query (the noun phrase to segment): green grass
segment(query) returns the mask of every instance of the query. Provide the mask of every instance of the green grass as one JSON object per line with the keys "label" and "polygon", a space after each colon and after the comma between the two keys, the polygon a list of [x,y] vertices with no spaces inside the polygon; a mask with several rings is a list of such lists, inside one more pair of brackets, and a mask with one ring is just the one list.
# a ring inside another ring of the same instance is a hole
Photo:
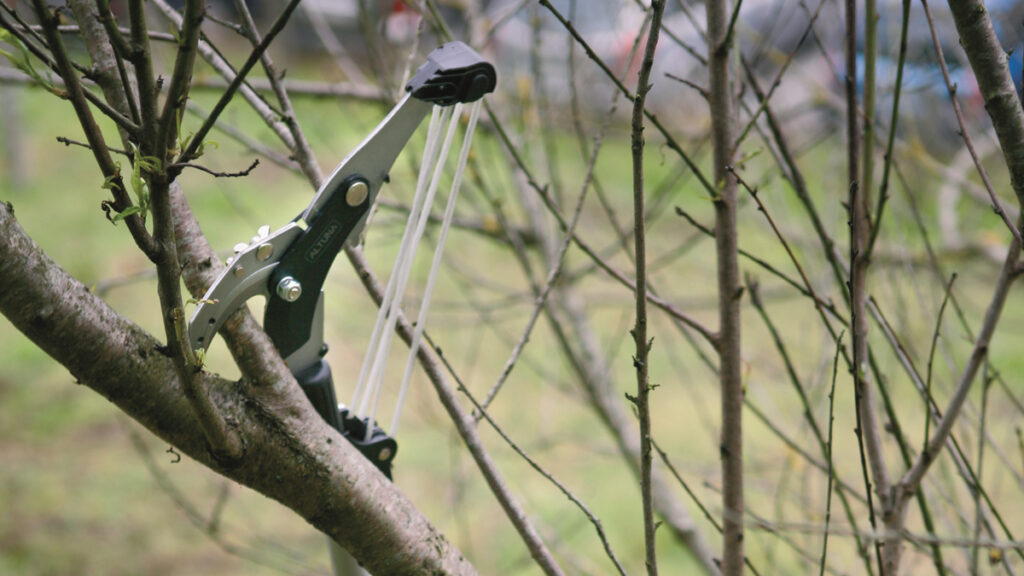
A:
{"label": "green grass", "polygon": [[[321,538],[289,511],[239,486],[230,486],[217,543],[161,487],[125,431],[140,433],[162,476],[175,484],[207,523],[225,481],[187,460],[176,464],[166,445],[119,416],[115,407],[74,380],[5,322],[0,323],[0,574],[276,574],[281,566],[295,573],[326,572],[327,556]],[[590,411],[543,318],[491,413],[524,449],[591,507],[631,574],[643,570],[639,488],[597,417]],[[80,138],[70,111],[43,93],[29,92],[20,101],[29,131],[19,141],[31,170],[28,185],[16,189],[0,182],[0,201],[11,201],[21,224],[52,257],[88,286],[150,269],[124,229],[106,222],[99,206],[107,194],[86,150],[57,145],[54,135]],[[525,549],[483,482],[426,380],[417,374],[400,430],[395,482],[486,574],[536,574]],[[432,335],[470,390],[481,399],[497,377],[533,305],[524,277],[506,247],[458,230],[449,239],[447,267],[438,286],[430,321]],[[718,383],[675,328],[658,313],[652,320],[655,436],[703,503],[718,517]],[[226,181],[188,170],[181,181],[211,244],[225,255],[262,225],[282,226],[305,206],[312,192],[300,177],[264,162],[250,178]],[[923,370],[942,291],[916,259],[924,247],[913,231],[903,194],[894,190],[881,250],[910,252],[916,265],[878,260],[871,283],[887,314],[903,333],[918,368]],[[824,513],[825,479],[750,415],[746,427],[749,506],[767,519],[821,523]],[[593,528],[572,504],[483,425],[482,435],[509,484],[560,558],[578,574],[612,573]],[[825,423],[833,345],[805,299],[745,260],[741,267],[758,278],[821,423]],[[352,271],[340,261],[327,281],[327,338],[340,401],[348,402],[376,311]],[[781,363],[752,307],[746,306],[744,333],[747,397],[811,454],[818,453]],[[631,295],[615,282],[598,273],[577,281],[602,346],[610,352],[609,376],[620,398],[634,390]],[[716,325],[713,242],[702,238],[682,256],[652,273],[652,282],[664,296],[711,326]],[[380,107],[299,101],[298,114],[326,171],[384,115]],[[776,177],[762,182],[762,197],[819,289],[842,305],[801,208],[787,186]],[[670,186],[652,219],[651,259],[677,251],[695,232],[672,211],[679,205],[710,226],[712,216],[707,194],[688,177]],[[597,172],[620,227],[632,228],[629,139],[617,123],[608,137]],[[829,141],[803,158],[816,201],[835,239],[845,242],[845,217],[837,197],[838,143]],[[523,222],[510,166],[495,139],[478,133],[479,173],[512,221]],[[844,480],[862,492],[848,375],[842,367],[836,390],[836,466]],[[908,436],[919,446],[924,408],[876,329],[871,337]],[[1023,308],[1012,297],[990,355],[1013,391],[1021,395]],[[990,295],[994,264],[948,257],[944,263],[962,273],[956,290],[975,331]],[[153,279],[145,277],[104,294],[110,305],[155,334],[161,334]],[[804,573],[808,565],[769,532],[751,527],[749,554],[762,573]],[[741,244],[794,277],[792,264],[751,202],[743,201]],[[401,217],[381,211],[368,234],[366,254],[381,278],[388,275],[400,235]],[[945,348],[936,366],[935,391],[942,404],[969,350],[952,312],[947,310]],[[630,258],[619,251],[604,214],[591,197],[581,222],[581,234],[615,266],[631,274]],[[577,144],[566,129],[554,139],[563,205],[572,206],[583,174]],[[1019,532],[1020,504],[1010,473],[989,456],[985,471],[1005,515]],[[648,182],[652,189],[675,178],[677,159],[652,137],[648,147]],[[1004,400],[992,403],[991,433],[1016,463],[1012,426],[1019,416]],[[664,527],[657,534],[663,573],[687,574],[695,565]],[[220,146],[202,160],[217,170],[246,168],[254,155],[216,134]],[[408,202],[421,142],[397,163],[387,195]],[[468,179],[461,214],[478,218],[493,216],[474,179]],[[861,574],[850,539],[838,537],[830,545],[834,565]],[[225,118],[273,142],[252,114],[234,105]],[[973,206],[964,206],[964,218],[986,234],[1000,231],[997,223]],[[207,355],[211,369],[236,374],[221,345]],[[676,490],[716,548],[719,538],[681,489]],[[417,302],[429,258],[423,254],[413,277],[412,300]],[[404,365],[404,349],[396,345],[387,379],[396,382]],[[816,555],[821,538],[797,533],[786,535]],[[970,510],[962,483],[940,472],[940,482],[953,484],[962,510]],[[577,273],[591,263],[576,250],[569,253],[567,270]],[[530,165],[541,163],[538,139],[525,138]],[[926,220],[934,221],[934,200],[917,190]],[[385,392],[381,420],[387,425],[396,390]],[[769,160],[762,154],[745,169],[756,177]],[[959,535],[964,528],[952,520],[939,527],[944,535]],[[547,275],[540,257],[530,257],[537,280]],[[974,451],[972,427],[956,431]],[[832,522],[846,523],[834,500]],[[243,547],[243,559],[224,548]],[[914,511],[910,529],[922,530]],[[935,185],[924,176],[920,191]],[[867,516],[858,508],[862,530]]]}

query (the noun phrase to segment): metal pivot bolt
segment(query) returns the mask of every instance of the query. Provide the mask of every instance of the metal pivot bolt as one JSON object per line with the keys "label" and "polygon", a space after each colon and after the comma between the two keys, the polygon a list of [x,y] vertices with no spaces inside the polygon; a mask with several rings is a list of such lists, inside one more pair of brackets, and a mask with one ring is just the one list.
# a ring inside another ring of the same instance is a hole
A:
{"label": "metal pivot bolt", "polygon": [[276,289],[277,295],[284,300],[288,302],[294,302],[298,300],[302,292],[302,286],[297,280],[290,276],[286,276],[279,281]]}
{"label": "metal pivot bolt", "polygon": [[345,199],[348,205],[354,207],[360,205],[366,200],[369,191],[367,183],[362,180],[356,180],[347,188]]}

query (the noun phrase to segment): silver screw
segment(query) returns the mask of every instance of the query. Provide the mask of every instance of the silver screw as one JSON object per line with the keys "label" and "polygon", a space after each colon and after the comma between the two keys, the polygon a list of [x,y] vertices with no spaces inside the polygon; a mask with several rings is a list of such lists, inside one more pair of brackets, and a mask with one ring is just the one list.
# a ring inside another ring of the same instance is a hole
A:
{"label": "silver screw", "polygon": [[265,261],[271,257],[273,253],[273,245],[268,243],[260,245],[257,249],[256,256],[259,261]]}
{"label": "silver screw", "polygon": [[380,453],[378,457],[380,461],[387,461],[391,458],[392,454],[390,448],[383,448]]}
{"label": "silver screw", "polygon": [[367,185],[364,181],[358,180],[351,184],[347,190],[345,199],[349,206],[355,207],[361,204],[367,199],[369,189]]}
{"label": "silver screw", "polygon": [[298,300],[302,292],[301,284],[291,276],[286,276],[279,281],[276,291],[279,297],[288,302],[294,302]]}

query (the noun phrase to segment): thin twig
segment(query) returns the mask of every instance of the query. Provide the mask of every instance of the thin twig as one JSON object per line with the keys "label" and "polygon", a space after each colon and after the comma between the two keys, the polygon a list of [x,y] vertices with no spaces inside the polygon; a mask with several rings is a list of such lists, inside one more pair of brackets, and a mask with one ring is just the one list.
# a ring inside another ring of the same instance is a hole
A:
{"label": "thin twig", "polygon": [[[181,122],[188,97],[201,29],[206,10],[205,4],[200,1],[186,0],[178,33],[180,37],[171,76],[167,86],[163,108],[156,122],[154,149],[162,152],[164,148],[171,150],[176,149],[179,143]],[[181,161],[187,162],[193,158],[184,156]]]}
{"label": "thin twig", "polygon": [[[114,198],[111,208],[121,213],[131,207],[132,203],[120,173],[120,168],[110,156],[105,140],[86,100],[85,93],[73,68],[61,38],[56,29],[58,18],[41,0],[34,0],[37,16],[42,23],[55,65],[58,69],[66,85],[69,99],[75,111],[93,153],[94,158],[109,186]],[[148,257],[155,253],[154,241],[138,214],[130,214],[125,219],[130,232],[137,245]]]}
{"label": "thin twig", "polygon": [[[761,114],[767,111],[770,102],[791,64],[795,60],[797,53],[813,30],[816,22],[825,4],[825,0],[820,0],[816,9],[809,19],[800,38],[789,52],[770,84],[768,92],[764,93],[759,86],[755,86],[759,106],[750,116],[748,122],[740,132],[735,145],[737,150],[745,140],[751,129],[757,125],[757,121]],[[753,84],[750,64],[745,57],[741,57],[742,64],[747,73],[748,81]]]}
{"label": "thin twig", "polygon": [[260,60],[262,55],[282,29],[299,3],[299,0],[290,0],[270,28],[262,40],[252,51],[246,61],[231,81],[227,89],[215,105],[206,121],[200,127],[190,141],[188,147],[179,155],[178,162],[187,161],[195,158],[198,150],[209,131],[233,97],[248,73]]}
{"label": "thin twig", "polygon": [[783,247],[797,271],[803,283],[801,289],[812,301],[818,310],[823,322],[827,325],[829,324],[825,312],[825,306],[822,300],[817,294],[811,282],[791,247],[758,195],[757,189],[750,186],[735,170],[733,166],[727,166],[726,169],[748,193],[758,206],[758,210],[764,215],[777,239]]}
{"label": "thin twig", "polygon": [[[682,477],[676,467],[671,463],[666,452],[660,448],[656,441],[652,437],[652,446],[658,454],[662,462],[669,470],[672,475],[702,513],[707,521],[713,526],[718,533],[722,533],[722,526],[707,507],[701,501]],[[759,576],[759,572],[748,557],[744,557],[744,563],[751,571],[755,576]]]}
{"label": "thin twig", "polygon": [[[816,297],[814,292],[807,289],[806,285],[786,274],[765,260],[744,249],[740,249],[739,254],[757,265],[796,290],[804,296],[816,299],[816,305],[843,324],[847,323],[846,319],[831,301],[824,301],[820,297]],[[677,215],[685,219],[691,225],[709,237],[714,237],[715,233],[710,227],[701,223],[678,205],[675,209]]]}
{"label": "thin twig", "polygon": [[[490,115],[496,132],[515,163],[527,177],[529,186],[537,192],[550,213],[554,216],[560,229],[564,231],[568,229],[568,223],[558,209],[546,187],[540,185],[533,178],[525,163],[502,125],[485,100],[485,107]],[[648,301],[674,318],[701,334],[708,342],[713,344],[717,338],[716,334],[693,317],[679,309],[664,299],[648,291]],[[572,234],[573,241],[583,253],[593,260],[595,264],[620,283],[636,293],[635,282],[624,273],[611,265],[577,234]]]}
{"label": "thin twig", "polygon": [[[68,147],[73,146],[79,146],[90,150],[93,148],[90,144],[71,139],[63,136],[57,136],[56,141]],[[108,146],[107,150],[116,154],[122,155],[130,158],[130,154],[124,150]]]}
{"label": "thin twig", "polygon": [[826,564],[828,539],[830,533],[829,528],[831,516],[831,497],[833,486],[834,463],[833,458],[833,435],[835,386],[837,377],[842,335],[841,333],[836,348],[836,352],[834,357],[830,392],[829,397],[828,435],[827,446],[827,460],[829,471],[827,481],[825,520],[819,576],[823,576]]}
{"label": "thin twig", "polygon": [[[984,463],[985,443],[989,396],[992,380],[986,362],[983,377],[981,408],[980,408],[977,456],[977,461],[975,468],[979,484],[981,483]],[[973,536],[975,540],[979,539],[983,523],[984,513],[980,492],[975,491],[973,497],[975,508],[975,514],[973,532]],[[975,547],[971,552],[971,574],[979,574],[979,548]]]}
{"label": "thin twig", "polygon": [[[267,125],[289,149],[294,149],[294,139],[289,129],[280,119],[280,112],[274,110],[260,94],[246,80],[238,87],[238,92]],[[237,77],[237,72],[218,50],[201,38],[198,45],[199,53],[210,66],[224,79],[225,83],[216,82],[197,79],[196,86],[226,90]],[[151,0],[152,3],[173,26],[180,26],[182,22],[182,16],[164,0]],[[188,106],[196,106],[195,102],[190,101]],[[215,121],[214,126],[221,124]]]}
{"label": "thin twig", "polygon": [[[632,101],[637,96],[632,94],[589,45],[572,24],[547,0],[540,0],[540,5],[548,9],[584,49],[585,53],[591,58],[612,81],[619,90]],[[666,140],[666,145],[682,159],[696,176],[706,191],[710,194],[715,195],[715,188],[692,159],[690,155],[686,153],[667,129],[657,118],[653,113],[644,109],[644,115]]]}
{"label": "thin twig", "polygon": [[[620,574],[625,575],[625,571],[611,547],[604,530],[602,523],[581,500],[529,455],[515,442],[509,437],[502,427],[497,424],[487,411],[485,406],[478,402],[469,390],[450,367],[445,356],[438,354],[443,364],[449,369],[449,373],[456,379],[457,389],[465,395],[473,405],[475,413],[479,415],[477,419],[483,418],[489,423],[494,431],[522,458],[537,472],[550,482],[583,512],[595,529],[606,553]],[[428,343],[437,350],[436,346],[428,337]]]}
{"label": "thin twig", "polygon": [[242,171],[230,172],[216,171],[201,165],[193,163],[177,163],[168,166],[168,169],[174,169],[193,168],[209,174],[218,178],[235,178],[248,176],[259,164],[259,159],[254,159],[250,166]]}
{"label": "thin twig", "polygon": [[[141,132],[150,135],[154,134],[157,121],[157,96],[158,89],[154,72],[145,13],[142,0],[129,0],[129,6],[130,36],[131,40],[129,58],[134,68],[139,100],[138,104],[141,121]],[[145,154],[152,155],[152,151],[144,150]]]}
{"label": "thin twig", "polygon": [[[836,245],[819,213],[802,172],[796,162],[796,158],[782,129],[782,125],[769,104],[764,104],[764,112],[770,130],[785,164],[786,172],[785,177],[789,181],[809,218],[821,245],[824,256],[830,267],[836,284],[845,301],[848,297],[845,275],[836,255]],[[749,64],[741,58],[747,83],[752,87],[759,101],[766,102],[767,96],[761,88]]]}
{"label": "thin twig", "polygon": [[709,94],[706,88],[692,81],[666,71],[665,76],[670,79],[678,82],[696,91],[705,101],[709,101]]}
{"label": "thin twig", "polygon": [[951,297],[953,285],[958,275],[953,274],[947,284],[944,297],[940,306],[932,336],[926,371],[925,392],[925,424],[923,438],[923,445],[922,449],[926,450],[928,441],[930,434],[930,426],[932,419],[931,395],[934,357],[941,332],[942,321],[946,307]]}
{"label": "thin twig", "polygon": [[969,134],[960,104],[956,96],[957,86],[951,81],[941,45],[939,41],[931,12],[927,0],[921,0],[939,65],[959,127],[959,133],[974,163],[979,176],[991,201],[993,210],[1001,218],[1013,237],[1018,243],[1022,242],[1020,229],[1014,225],[1009,216],[1002,208],[987,172],[976,150],[972,139]]}
{"label": "thin twig", "polygon": [[[87,47],[93,55],[93,62],[99,82],[103,85],[105,95],[115,108],[127,109],[129,116],[136,125],[141,122],[135,91],[135,84],[129,74],[125,61],[130,49],[121,31],[116,25],[116,19],[109,5],[109,0],[100,0],[95,3],[87,3],[80,1],[73,1],[69,4],[82,24],[81,31]],[[90,19],[99,20],[106,35],[106,42],[88,40],[88,36],[98,33]],[[107,70],[111,59],[118,73],[116,77]],[[129,139],[127,134],[122,134],[122,141]],[[98,60],[97,55],[101,55],[102,62]]]}
{"label": "thin twig", "polygon": [[[579,220],[587,193],[591,185],[597,158],[604,137],[600,134],[595,138],[593,151],[570,224],[546,279],[543,290],[536,298],[534,307],[521,336],[516,344],[496,382],[491,387],[482,403],[483,409],[487,409],[511,373],[514,366],[525,347],[533,328],[543,309],[551,292],[559,278],[565,261],[565,256]],[[482,414],[478,412],[475,417],[478,422]]]}
{"label": "thin twig", "polygon": [[743,0],[737,0],[728,23],[726,31],[722,37],[720,43],[716,48],[716,50],[729,50],[730,47],[734,40],[734,33],[736,25],[737,24]]}
{"label": "thin twig", "polygon": [[974,379],[988,353],[989,345],[1001,315],[1010,287],[1019,274],[1018,262],[1021,250],[1020,244],[1014,239],[1008,249],[1005,262],[995,286],[995,291],[986,312],[983,324],[977,336],[967,365],[936,429],[928,441],[927,448],[921,452],[914,464],[900,481],[901,489],[904,493],[918,484],[951,433],[953,425],[965,401]]}
{"label": "thin twig", "polygon": [[[900,42],[896,76],[888,137],[884,157],[883,174],[879,189],[878,199],[873,218],[873,226],[866,250],[869,256],[873,253],[874,247],[881,229],[881,222],[888,199],[888,192],[891,169],[895,161],[893,153],[896,131],[900,115],[899,105],[902,92],[903,77],[908,47],[907,41],[909,26],[911,0],[903,0]],[[865,110],[865,118],[874,123],[874,117]],[[872,62],[872,81],[874,81],[874,62]]]}
{"label": "thin twig", "polygon": [[652,390],[649,380],[649,354],[652,342],[648,340],[647,321],[647,269],[644,170],[644,107],[647,95],[651,87],[649,82],[665,4],[665,0],[652,0],[651,8],[652,20],[637,81],[637,93],[633,103],[631,139],[632,143],[632,169],[634,224],[635,276],[635,322],[632,333],[636,349],[633,364],[636,370],[637,390],[635,398],[631,399],[636,407],[639,418],[641,472],[640,481],[644,527],[645,560],[648,576],[658,575],[655,535],[654,509],[651,485],[652,454],[651,439],[651,417],[649,405],[649,397]]}
{"label": "thin twig", "polygon": [[[290,98],[268,52],[264,51],[261,55],[260,59],[270,85],[280,105],[282,121],[288,126],[294,140],[294,146],[291,147],[292,155],[312,182],[318,187],[323,182],[323,175],[320,171],[309,143],[299,125]],[[241,0],[234,0],[235,8],[242,20],[241,29],[243,34],[247,37],[254,48],[258,48],[261,39],[254,20],[246,3]]]}
{"label": "thin twig", "polygon": [[[760,288],[755,280],[748,276],[746,283],[752,304],[762,319],[784,364],[788,376],[800,399],[804,418],[809,424],[827,468],[825,472],[830,476],[829,492],[832,488],[831,479],[835,480],[837,493],[839,497],[848,522],[857,530],[857,520],[847,494],[847,489],[832,465],[831,439],[826,437],[812,411],[811,401],[797,373],[791,357],[783,343],[781,334],[768,314],[763,302]],[[841,354],[848,363],[847,353],[842,341],[843,332],[837,334],[823,313],[821,317],[829,333],[834,339],[837,357]],[[748,408],[754,408],[749,400],[744,400]],[[762,204],[759,209],[770,219]],[[862,543],[858,540],[858,549],[862,549]],[[741,185],[747,189],[746,183],[740,180]],[[831,432],[831,419],[829,425],[829,435]]]}

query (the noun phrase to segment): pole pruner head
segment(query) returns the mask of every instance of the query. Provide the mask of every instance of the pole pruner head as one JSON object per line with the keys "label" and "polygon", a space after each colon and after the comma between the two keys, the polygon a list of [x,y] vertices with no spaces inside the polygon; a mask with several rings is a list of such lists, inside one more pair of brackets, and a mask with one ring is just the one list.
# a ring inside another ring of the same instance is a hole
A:
{"label": "pole pruner head", "polygon": [[452,41],[429,53],[427,60],[417,71],[405,88],[414,98],[443,106],[459,103],[467,103],[475,101],[492,92],[496,86],[496,73],[494,67],[469,46],[460,41]]}

